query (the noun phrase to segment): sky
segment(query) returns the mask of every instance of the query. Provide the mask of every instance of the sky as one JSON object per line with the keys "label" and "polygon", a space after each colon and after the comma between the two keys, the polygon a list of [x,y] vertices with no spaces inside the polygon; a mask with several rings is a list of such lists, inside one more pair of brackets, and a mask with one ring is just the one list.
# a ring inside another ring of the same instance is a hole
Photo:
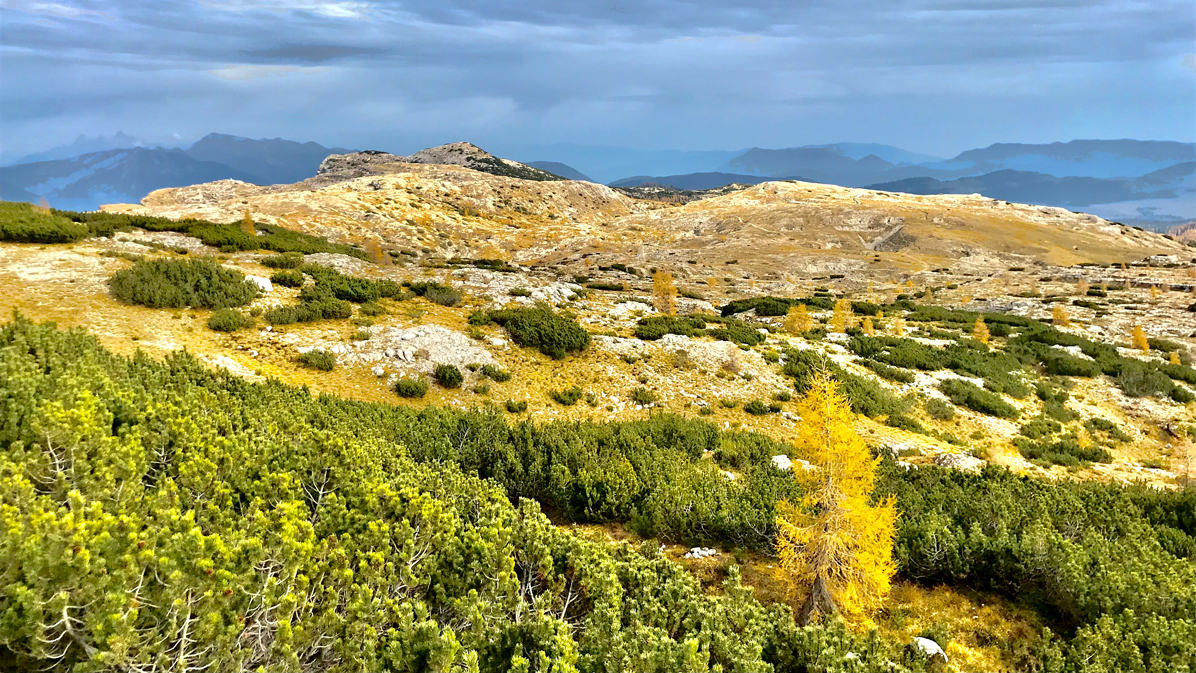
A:
{"label": "sky", "polygon": [[185,145],[210,132],[319,141],[322,145],[405,152],[463,139],[503,153],[553,143],[688,150],[794,146],[838,142],[880,142],[942,157],[996,142],[1044,143],[1087,137],[1196,141],[1196,4],[1189,0],[672,0],[419,0],[0,0],[0,152],[9,158],[68,143],[80,135],[127,133],[149,143]]}

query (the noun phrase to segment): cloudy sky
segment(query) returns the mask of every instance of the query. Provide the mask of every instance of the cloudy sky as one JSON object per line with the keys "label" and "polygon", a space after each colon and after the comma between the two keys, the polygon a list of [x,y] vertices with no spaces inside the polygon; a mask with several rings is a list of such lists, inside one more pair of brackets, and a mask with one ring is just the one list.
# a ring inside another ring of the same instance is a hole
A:
{"label": "cloudy sky", "polygon": [[887,143],[943,156],[995,142],[1048,142],[1081,138],[1196,139],[1196,3],[1187,0],[576,0],[0,0],[0,143],[6,156],[28,154],[87,135],[125,132],[150,142],[182,144],[214,131],[252,137],[280,137],[344,146],[405,152],[462,139],[509,154],[521,147],[561,142],[629,147],[696,149],[783,147],[843,141]]}

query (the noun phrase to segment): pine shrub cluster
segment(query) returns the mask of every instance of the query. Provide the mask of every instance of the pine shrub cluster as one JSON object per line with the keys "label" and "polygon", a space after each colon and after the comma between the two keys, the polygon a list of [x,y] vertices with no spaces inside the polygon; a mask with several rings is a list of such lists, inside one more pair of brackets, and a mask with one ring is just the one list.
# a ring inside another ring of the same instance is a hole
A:
{"label": "pine shrub cluster", "polygon": [[114,296],[127,303],[147,306],[151,308],[179,308],[186,307],[218,309],[243,306],[257,297],[260,292],[259,286],[246,278],[241,272],[226,268],[206,259],[159,259],[140,261],[115,273],[108,282]]}

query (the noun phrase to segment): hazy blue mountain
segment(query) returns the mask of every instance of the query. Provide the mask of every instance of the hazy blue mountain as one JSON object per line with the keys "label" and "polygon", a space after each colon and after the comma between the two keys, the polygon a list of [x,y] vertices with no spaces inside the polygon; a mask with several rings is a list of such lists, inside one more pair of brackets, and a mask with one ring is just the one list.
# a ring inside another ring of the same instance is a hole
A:
{"label": "hazy blue mountain", "polygon": [[91,137],[81,135],[70,144],[58,146],[47,150],[16,159],[10,162],[6,161],[6,165],[68,159],[86,154],[124,148],[142,147],[147,144],[134,137],[119,131],[110,137],[97,136]]}
{"label": "hazy blue mountain", "polygon": [[559,144],[510,148],[496,148],[503,156],[520,161],[525,157],[533,157],[542,161],[546,156],[552,161],[567,164],[598,182],[607,183],[634,175],[667,175],[719,170],[725,167],[727,161],[743,153],[743,150],[690,151],[608,147],[597,147],[566,143]]}
{"label": "hazy blue mountain", "polygon": [[991,198],[1016,202],[1076,208],[1090,205],[1149,199],[1175,199],[1185,188],[1190,190],[1195,164],[1190,162],[1167,168],[1136,179],[1066,176],[1060,177],[1034,172],[1005,169],[981,175],[948,180],[920,177],[869,185],[870,189],[918,194],[967,194],[978,193]]}
{"label": "hazy blue mountain", "polygon": [[187,155],[197,160],[220,163],[255,177],[250,182],[264,185],[293,183],[314,176],[321,162],[331,154],[346,154],[355,150],[340,148],[326,148],[314,142],[301,143],[280,138],[255,140],[228,135],[212,133],[199,140],[185,151]]}
{"label": "hazy blue mountain", "polygon": [[636,176],[609,183],[610,187],[635,187],[647,184],[657,184],[684,190],[702,190],[713,189],[735,183],[755,185],[775,179],[767,177],[715,172],[705,172],[666,176]]}
{"label": "hazy blue mountain", "polygon": [[[70,158],[23,163],[0,169],[0,192],[4,199],[35,202],[44,197],[55,207],[90,210],[104,203],[136,202],[155,189],[184,186],[222,179],[236,179],[260,185],[292,183],[314,176],[322,160],[331,154],[343,154],[353,151],[340,148],[326,148],[314,142],[301,143],[282,139],[255,140],[220,134],[209,134],[187,149],[139,148],[121,148],[87,153]],[[134,139],[118,133],[115,140]],[[80,142],[98,140],[82,138]]]}
{"label": "hazy blue mountain", "polygon": [[526,162],[526,165],[543,170],[564,178],[571,180],[593,182],[595,181],[569,165],[560,162],[552,161],[534,161],[532,162]]}
{"label": "hazy blue mountain", "polygon": [[1196,144],[1167,141],[1121,140],[1078,140],[1039,145],[1006,143],[995,144],[985,148],[968,150],[947,161],[926,164],[927,168],[971,175],[980,175],[1004,169],[1038,172],[1063,177],[1067,176],[1109,178],[1128,178],[1137,177],[1178,163],[1196,161]]}
{"label": "hazy blue mountain", "polygon": [[37,202],[44,197],[52,206],[67,209],[93,210],[103,203],[136,202],[155,189],[184,186],[229,178],[252,182],[255,177],[220,163],[196,160],[179,149],[131,148],[92,153],[70,159],[38,162],[0,168],[0,200]]}
{"label": "hazy blue mountain", "polygon": [[913,152],[889,145],[870,143],[833,143],[835,144],[805,146],[809,148],[826,148],[836,151],[850,158],[858,160],[870,155],[874,155],[890,163],[897,165],[911,165],[942,161],[942,157],[935,156]]}

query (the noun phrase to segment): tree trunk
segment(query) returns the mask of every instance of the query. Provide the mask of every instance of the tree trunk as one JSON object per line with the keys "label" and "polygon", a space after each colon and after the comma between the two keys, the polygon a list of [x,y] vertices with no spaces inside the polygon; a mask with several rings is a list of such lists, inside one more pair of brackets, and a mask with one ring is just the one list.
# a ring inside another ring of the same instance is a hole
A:
{"label": "tree trunk", "polygon": [[822,575],[818,575],[812,585],[810,593],[800,609],[798,616],[799,624],[803,626],[819,620],[823,615],[837,613],[838,609]]}

